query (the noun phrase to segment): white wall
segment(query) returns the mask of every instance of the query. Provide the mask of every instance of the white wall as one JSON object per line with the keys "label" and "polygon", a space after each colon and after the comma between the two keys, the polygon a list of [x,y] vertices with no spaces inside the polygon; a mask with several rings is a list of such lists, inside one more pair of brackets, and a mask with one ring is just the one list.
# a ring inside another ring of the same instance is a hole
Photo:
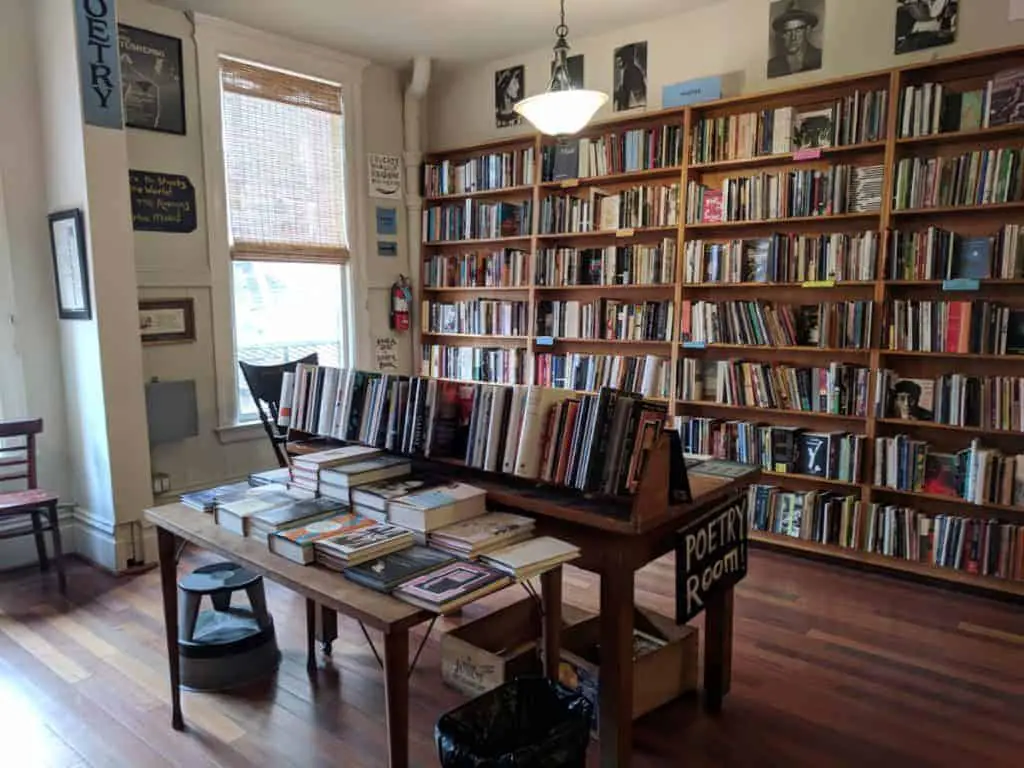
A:
{"label": "white wall", "polygon": [[[1008,23],[1008,0],[962,0],[958,38],[954,44],[902,56],[894,56],[895,0],[826,0],[826,19],[823,31],[823,69],[768,81],[765,74],[769,48],[768,0],[723,0],[706,8],[617,30],[609,34],[585,38],[570,37],[572,53],[585,55],[585,86],[611,92],[613,50],[623,44],[648,41],[648,109],[661,108],[661,86],[702,76],[725,75],[732,90],[727,95],[788,87],[827,78],[909,64],[917,61],[1024,43],[1024,22]],[[466,67],[439,75],[430,91],[430,149],[452,148],[529,131],[528,126],[497,130],[494,121],[493,77],[497,69],[524,63],[527,96],[544,90],[550,70],[552,40],[539,40],[537,49],[501,60]],[[570,30],[573,14],[587,13],[585,2],[568,3]],[[597,118],[613,117],[610,104]]]}

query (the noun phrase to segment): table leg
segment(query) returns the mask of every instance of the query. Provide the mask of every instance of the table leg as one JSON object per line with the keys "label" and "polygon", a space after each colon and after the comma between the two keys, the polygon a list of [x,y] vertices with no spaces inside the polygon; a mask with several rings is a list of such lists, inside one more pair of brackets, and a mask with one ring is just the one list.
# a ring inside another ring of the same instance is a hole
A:
{"label": "table leg", "polygon": [[404,768],[408,765],[409,707],[409,636],[407,628],[384,634],[384,662],[387,736],[388,742],[388,768]]}
{"label": "table leg", "polygon": [[601,574],[600,633],[601,652],[599,706],[600,765],[604,768],[629,768],[632,752],[633,654],[634,600],[634,574],[626,568]]}
{"label": "table leg", "polygon": [[310,674],[314,674],[317,669],[315,644],[316,642],[317,604],[314,600],[307,598],[305,602],[306,604],[306,622],[307,670]]}
{"label": "table leg", "polygon": [[542,574],[541,579],[543,614],[543,630],[545,661],[545,675],[552,680],[558,680],[558,674],[560,658],[560,638],[562,627],[562,567],[559,566]]}
{"label": "table leg", "polygon": [[327,656],[331,656],[333,641],[337,639],[338,635],[338,627],[337,612],[332,609],[321,606],[317,606],[316,611],[316,638],[320,642],[322,651]]}
{"label": "table leg", "polygon": [[176,730],[185,730],[181,707],[180,676],[180,663],[178,637],[178,616],[176,576],[177,572],[176,553],[177,537],[169,531],[158,527],[157,532],[159,561],[168,659],[172,707],[172,727]]}
{"label": "table leg", "polygon": [[705,709],[713,714],[721,711],[724,696],[729,692],[731,679],[731,668],[733,637],[733,623],[734,589],[730,587],[719,591],[707,601],[705,623],[704,676]]}

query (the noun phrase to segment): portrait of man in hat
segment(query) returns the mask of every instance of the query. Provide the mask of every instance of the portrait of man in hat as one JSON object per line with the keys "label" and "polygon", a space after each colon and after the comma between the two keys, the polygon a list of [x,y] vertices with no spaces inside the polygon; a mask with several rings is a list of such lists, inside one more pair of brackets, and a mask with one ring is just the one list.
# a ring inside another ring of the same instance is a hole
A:
{"label": "portrait of man in hat", "polygon": [[773,78],[820,69],[822,65],[822,49],[813,44],[812,37],[819,39],[824,23],[824,0],[778,0],[770,4],[771,41],[770,46],[772,54],[767,66],[767,77]]}

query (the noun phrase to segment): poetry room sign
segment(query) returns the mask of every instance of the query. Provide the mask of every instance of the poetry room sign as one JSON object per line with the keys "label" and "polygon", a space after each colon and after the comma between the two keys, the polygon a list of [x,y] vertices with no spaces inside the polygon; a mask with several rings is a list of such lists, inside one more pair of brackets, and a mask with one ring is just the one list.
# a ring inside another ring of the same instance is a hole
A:
{"label": "poetry room sign", "polygon": [[133,223],[133,230],[140,231],[187,233],[192,232],[197,228],[195,188],[186,176],[138,170],[129,170]]}
{"label": "poetry room sign", "polygon": [[84,117],[86,124],[117,129],[122,129],[122,99],[118,47],[118,33],[115,0],[75,0],[76,34]]}
{"label": "poetry room sign", "polygon": [[747,569],[748,525],[746,495],[710,511],[677,533],[676,556],[676,622],[683,625],[702,612],[709,597],[717,590],[729,588],[746,576]]}

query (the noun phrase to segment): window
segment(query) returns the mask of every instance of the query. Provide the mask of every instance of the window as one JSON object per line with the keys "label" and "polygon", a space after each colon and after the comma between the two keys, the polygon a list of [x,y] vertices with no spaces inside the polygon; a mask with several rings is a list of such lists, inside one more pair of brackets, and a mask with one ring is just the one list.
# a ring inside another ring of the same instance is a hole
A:
{"label": "window", "polygon": [[[349,265],[344,169],[345,162],[342,90],[337,85],[232,59],[221,58],[222,121],[234,313],[234,336],[236,359],[256,364],[279,364],[316,352],[322,365],[344,366],[350,364],[352,345],[348,312]],[[255,420],[258,414],[236,365],[237,421]]]}

